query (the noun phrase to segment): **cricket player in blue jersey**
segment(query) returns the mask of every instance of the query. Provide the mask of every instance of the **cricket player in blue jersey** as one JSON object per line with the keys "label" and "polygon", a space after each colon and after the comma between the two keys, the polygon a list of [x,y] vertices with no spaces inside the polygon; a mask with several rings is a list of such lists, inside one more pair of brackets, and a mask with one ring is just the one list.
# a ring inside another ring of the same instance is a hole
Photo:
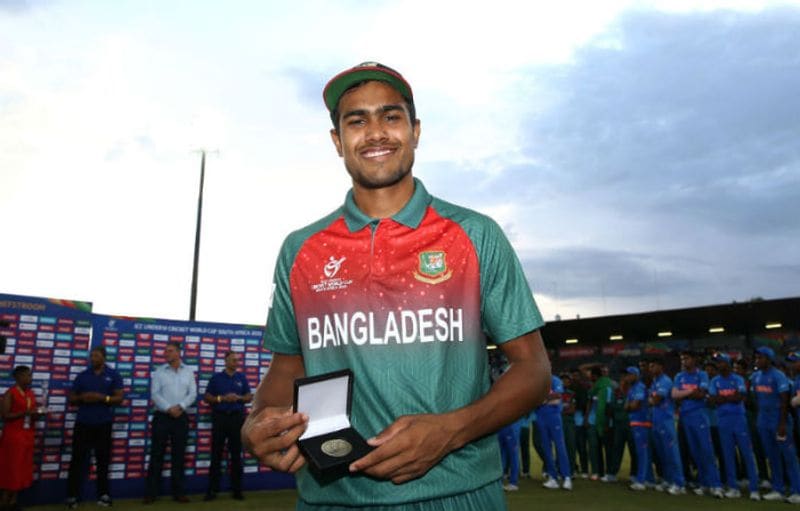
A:
{"label": "cricket player in blue jersey", "polygon": [[747,392],[745,380],[740,376],[732,372],[731,359],[726,353],[716,353],[713,358],[717,365],[720,374],[712,379],[709,384],[709,401],[716,404],[725,470],[726,481],[728,488],[724,495],[729,498],[737,498],[741,496],[736,476],[736,448],[738,448],[740,458],[744,464],[749,483],[750,499],[757,501],[761,499],[758,489],[759,480],[757,475],[750,436],[743,402]]}
{"label": "cricket player in blue jersey", "polygon": [[675,377],[671,395],[679,404],[680,423],[688,442],[689,452],[698,469],[698,477],[701,487],[695,490],[695,494],[702,495],[706,489],[715,497],[722,498],[723,494],[718,467],[716,466],[705,401],[709,382],[707,374],[697,368],[697,357],[693,352],[683,351],[680,356],[683,371],[678,373]]}
{"label": "cricket player in blue jersey", "polygon": [[649,453],[649,441],[652,425],[647,396],[647,389],[640,379],[640,370],[634,366],[628,366],[623,377],[623,384],[629,387],[624,408],[628,413],[630,426],[635,446],[637,464],[635,477],[629,487],[636,491],[642,491],[646,489],[646,483],[654,481]]}
{"label": "cricket player in blue jersey", "polygon": [[671,484],[666,491],[672,495],[685,494],[685,481],[682,468],[675,425],[674,410],[674,403],[671,396],[671,392],[673,385],[672,380],[664,373],[663,361],[659,359],[653,359],[650,363],[650,372],[653,379],[649,391],[650,395],[648,401],[652,408],[652,417],[655,449],[659,458],[662,462],[664,479]]}
{"label": "cricket player in blue jersey", "polygon": [[790,484],[790,495],[785,501],[792,503],[800,504],[800,472],[793,439],[793,422],[789,413],[789,397],[791,385],[785,374],[773,366],[775,355],[773,350],[767,347],[758,347],[755,354],[756,371],[751,375],[752,389],[755,394],[758,411],[756,426],[769,462],[771,477],[772,491],[763,496],[764,500],[784,500],[784,462],[786,467]]}
{"label": "cricket player in blue jersey", "polygon": [[[553,489],[559,488],[559,475],[562,481],[561,487],[566,490],[572,490],[571,465],[567,454],[561,413],[563,404],[562,396],[564,392],[563,382],[559,377],[551,375],[551,388],[545,403],[536,409],[537,418],[536,425],[543,451],[544,471],[549,477],[543,484],[544,488]],[[555,449],[558,472],[553,459],[553,446]]]}

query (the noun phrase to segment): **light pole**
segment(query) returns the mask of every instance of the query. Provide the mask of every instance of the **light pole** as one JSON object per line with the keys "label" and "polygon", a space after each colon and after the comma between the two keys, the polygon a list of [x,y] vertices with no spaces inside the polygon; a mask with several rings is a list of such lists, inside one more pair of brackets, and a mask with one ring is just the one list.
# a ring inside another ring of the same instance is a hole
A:
{"label": "light pole", "polygon": [[204,185],[205,165],[207,150],[200,150],[201,156],[201,166],[197,213],[194,253],[190,305],[189,321],[195,321],[197,294],[199,258],[201,231],[203,197]]}

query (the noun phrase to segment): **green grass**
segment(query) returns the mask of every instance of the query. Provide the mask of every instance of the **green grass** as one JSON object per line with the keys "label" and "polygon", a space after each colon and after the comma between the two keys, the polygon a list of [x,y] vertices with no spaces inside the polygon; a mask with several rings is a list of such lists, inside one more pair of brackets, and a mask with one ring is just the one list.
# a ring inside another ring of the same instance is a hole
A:
{"label": "green grass", "polygon": [[[607,484],[584,480],[575,480],[575,489],[571,492],[560,490],[549,490],[542,488],[541,481],[532,479],[521,479],[519,492],[508,493],[509,511],[572,511],[576,510],[619,511],[664,511],[671,510],[688,511],[699,510],[708,511],[720,509],[750,511],[786,510],[791,509],[786,503],[752,502],[745,498],[720,501],[712,498],[689,495],[675,497],[654,491],[636,492],[627,489],[626,483]],[[177,504],[165,496],[150,506],[143,506],[140,499],[116,500],[112,509],[132,510],[139,509],[158,511],[187,511],[197,509],[210,511],[217,510],[233,511],[237,510],[290,511],[295,509],[296,492],[292,490],[247,492],[245,501],[235,501],[223,493],[214,502],[203,502],[200,495],[191,496],[193,502],[188,505]],[[38,511],[64,511],[63,504],[25,508]],[[92,503],[82,505],[80,509],[100,510]]]}
{"label": "green grass", "polygon": [[[629,459],[626,451],[620,472],[622,481],[616,483],[607,483],[578,479],[574,480],[574,490],[570,492],[562,490],[549,490],[542,487],[540,479],[520,479],[520,491],[507,493],[509,511],[674,511],[713,511],[723,509],[727,511],[753,511],[788,510],[793,508],[782,502],[753,502],[746,498],[718,500],[708,496],[699,497],[692,494],[673,496],[652,490],[635,492],[628,489],[625,475],[629,473]],[[214,502],[202,502],[202,495],[191,495],[192,503],[188,505],[175,503],[169,497],[163,496],[153,505],[143,506],[140,499],[115,500],[112,510],[187,511],[198,509],[208,511],[258,510],[263,511],[295,511],[296,490],[246,492],[244,501],[233,501],[228,494],[221,494]],[[64,511],[63,504],[25,508],[32,511]],[[542,474],[542,462],[534,454],[531,469],[533,474]],[[79,509],[97,511],[101,509],[92,503],[82,505]]]}

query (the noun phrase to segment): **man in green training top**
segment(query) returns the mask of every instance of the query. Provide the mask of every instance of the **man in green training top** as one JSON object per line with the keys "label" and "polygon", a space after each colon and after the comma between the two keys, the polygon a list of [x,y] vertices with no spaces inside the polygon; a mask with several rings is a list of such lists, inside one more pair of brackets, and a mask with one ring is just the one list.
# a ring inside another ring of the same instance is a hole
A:
{"label": "man in green training top", "polygon": [[[496,430],[527,413],[547,396],[551,369],[538,329],[544,325],[516,255],[497,224],[487,217],[432,197],[411,173],[420,131],[410,84],[390,67],[369,61],[332,77],[322,93],[333,123],[331,138],[353,181],[343,206],[321,220],[289,235],[282,246],[275,269],[274,289],[265,334],[265,346],[274,353],[270,368],[257,390],[253,409],[242,430],[245,445],[265,466],[297,474],[298,510],[403,509],[505,510]],[[294,379],[344,369],[354,371],[351,425],[367,438],[374,450],[349,465],[349,475],[324,482],[307,469],[296,442],[307,426],[308,416],[291,412]],[[490,388],[486,348],[488,338],[498,345],[510,363],[510,369]]]}

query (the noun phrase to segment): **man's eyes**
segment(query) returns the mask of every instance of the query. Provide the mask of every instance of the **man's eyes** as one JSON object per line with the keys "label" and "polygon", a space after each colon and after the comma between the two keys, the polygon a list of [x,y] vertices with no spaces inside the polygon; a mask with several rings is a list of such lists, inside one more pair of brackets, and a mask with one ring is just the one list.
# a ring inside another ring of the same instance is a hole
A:
{"label": "man's eyes", "polygon": [[[396,113],[388,113],[383,116],[384,121],[393,123],[401,120],[403,115]],[[351,118],[347,121],[347,125],[356,127],[365,125],[367,123],[367,119],[363,118],[359,118]]]}

